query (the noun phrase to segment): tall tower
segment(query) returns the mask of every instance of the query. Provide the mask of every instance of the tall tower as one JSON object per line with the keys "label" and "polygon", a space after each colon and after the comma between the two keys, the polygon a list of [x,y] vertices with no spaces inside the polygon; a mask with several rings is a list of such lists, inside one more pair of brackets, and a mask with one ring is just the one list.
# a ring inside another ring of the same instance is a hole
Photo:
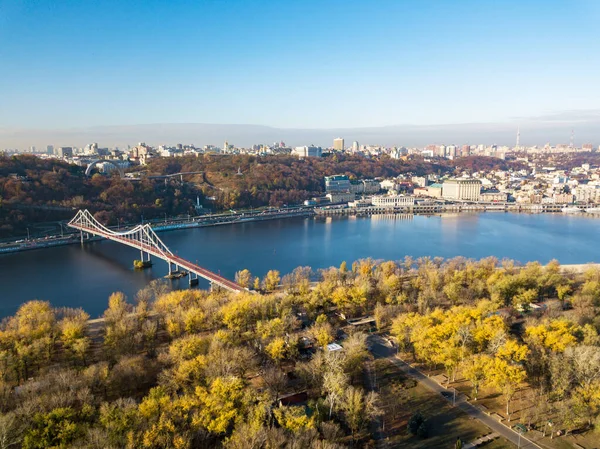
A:
{"label": "tall tower", "polygon": [[571,132],[570,144],[570,148],[574,148],[574,129],[572,129]]}
{"label": "tall tower", "polygon": [[225,152],[227,152],[229,147],[228,142],[229,141],[225,141],[224,144],[223,148],[223,152],[227,153]]}
{"label": "tall tower", "polygon": [[516,148],[520,148],[520,127],[518,127],[516,139]]}

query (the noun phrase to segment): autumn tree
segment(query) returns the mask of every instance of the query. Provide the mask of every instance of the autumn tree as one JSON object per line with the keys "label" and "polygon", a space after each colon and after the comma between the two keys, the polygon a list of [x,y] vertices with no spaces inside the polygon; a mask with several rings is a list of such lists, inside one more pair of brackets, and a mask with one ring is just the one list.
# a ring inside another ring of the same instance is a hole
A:
{"label": "autumn tree", "polygon": [[251,284],[252,278],[252,276],[249,270],[245,269],[240,271],[236,272],[235,277],[235,282],[239,284],[241,287],[245,288],[249,288]]}

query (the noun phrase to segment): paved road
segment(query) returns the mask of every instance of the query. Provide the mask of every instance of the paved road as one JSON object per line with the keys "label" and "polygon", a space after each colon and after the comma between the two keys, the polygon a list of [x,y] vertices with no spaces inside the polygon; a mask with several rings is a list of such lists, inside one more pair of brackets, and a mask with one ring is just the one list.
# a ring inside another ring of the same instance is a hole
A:
{"label": "paved road", "polygon": [[[440,395],[444,392],[452,391],[445,388],[432,379],[428,377],[418,370],[412,367],[397,357],[393,348],[380,336],[373,335],[369,337],[370,350],[376,358],[386,358],[392,362],[406,374],[415,379],[424,386]],[[463,395],[457,395],[456,400],[456,406],[472,417],[478,420],[495,432],[516,445],[519,445],[519,434],[486,414],[467,401]],[[522,437],[520,439],[520,448],[533,449],[542,449],[538,445]],[[452,396],[449,395],[448,401],[452,402]]]}

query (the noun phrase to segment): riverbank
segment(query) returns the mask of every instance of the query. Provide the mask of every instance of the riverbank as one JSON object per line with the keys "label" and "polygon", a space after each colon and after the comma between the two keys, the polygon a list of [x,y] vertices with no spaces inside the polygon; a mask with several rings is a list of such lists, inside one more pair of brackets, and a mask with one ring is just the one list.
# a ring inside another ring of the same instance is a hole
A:
{"label": "riverbank", "polygon": [[[500,212],[523,213],[564,213],[565,205],[559,204],[531,204],[509,203],[454,203],[432,202],[425,202],[412,205],[400,206],[392,208],[388,207],[365,206],[361,207],[335,206],[329,206],[314,208],[317,215],[331,216],[340,215],[365,216],[383,214],[435,214],[465,212]],[[600,217],[597,212],[587,212],[586,207],[570,206],[568,213],[577,215],[579,214],[594,217]]]}
{"label": "riverbank", "polygon": [[[230,224],[261,221],[290,218],[314,216],[314,212],[313,208],[299,208],[274,211],[266,211],[254,213],[228,214],[224,214],[196,217],[189,220],[165,220],[165,222],[155,223],[150,223],[154,231],[158,233],[204,227],[209,227]],[[0,245],[0,254],[6,254],[75,244],[80,243],[80,234],[76,232],[63,237],[59,236],[51,236],[47,238],[36,240],[17,241],[10,243]],[[91,236],[84,241],[89,242],[102,240],[101,237]],[[114,230],[121,230],[114,227],[111,228]]]}
{"label": "riverbank", "polygon": [[[188,219],[179,219],[173,218],[162,221],[149,222],[156,233],[171,231],[231,224],[300,217],[321,216],[350,216],[363,217],[375,215],[437,215],[447,213],[474,212],[494,212],[527,213],[533,214],[542,213],[559,213],[564,214],[563,210],[564,205],[554,204],[478,203],[454,203],[450,204],[433,202],[393,208],[377,207],[349,207],[345,205],[336,205],[320,207],[305,207],[282,209],[272,211],[250,212],[201,216]],[[80,237],[78,231],[64,236],[49,236],[43,239],[33,240],[18,240],[14,242],[0,244],[0,255],[5,254],[76,244],[80,242]],[[600,218],[597,213],[589,213],[582,207],[579,212],[570,212],[569,214]],[[89,242],[102,240],[102,238],[91,236],[85,240]],[[113,225],[112,230],[121,230]]]}

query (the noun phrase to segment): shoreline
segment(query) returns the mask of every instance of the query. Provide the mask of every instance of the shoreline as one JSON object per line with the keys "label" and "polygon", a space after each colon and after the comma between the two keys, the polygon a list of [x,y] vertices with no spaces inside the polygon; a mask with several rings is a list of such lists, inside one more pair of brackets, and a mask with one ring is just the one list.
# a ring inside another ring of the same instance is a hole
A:
{"label": "shoreline", "polygon": [[[600,218],[600,215],[587,212],[583,209],[579,212],[569,214],[562,212],[563,205],[549,204],[534,204],[516,205],[514,203],[490,204],[458,203],[450,204],[438,204],[417,205],[393,208],[372,207],[352,208],[341,205],[293,209],[282,212],[260,213],[240,213],[229,215],[215,215],[196,217],[189,221],[172,222],[178,219],[170,219],[170,224],[155,223],[151,224],[154,231],[158,233],[196,228],[300,217],[319,217],[346,216],[365,217],[375,215],[442,215],[446,213],[483,213],[487,212],[536,214],[546,213]],[[80,244],[80,235],[75,232],[66,237],[52,236],[47,240],[42,240],[38,242],[24,241],[16,241],[0,246],[0,256],[19,252],[37,250],[69,245]],[[85,242],[100,241],[104,238],[93,236],[85,239]]]}
{"label": "shoreline", "polygon": [[[191,221],[167,224],[151,224],[154,231],[158,233],[188,229],[251,222],[300,217],[314,216],[314,209],[302,209],[289,212],[265,214],[255,214],[246,216],[245,214],[229,215],[217,215],[208,219],[195,218]],[[6,247],[0,247],[0,256],[19,252],[43,249],[68,245],[81,244],[79,232],[75,232],[66,237],[40,241],[41,242],[18,242],[8,243]],[[85,239],[85,242],[91,242],[105,240],[101,237],[94,236]],[[14,244],[18,246],[9,246]]]}

